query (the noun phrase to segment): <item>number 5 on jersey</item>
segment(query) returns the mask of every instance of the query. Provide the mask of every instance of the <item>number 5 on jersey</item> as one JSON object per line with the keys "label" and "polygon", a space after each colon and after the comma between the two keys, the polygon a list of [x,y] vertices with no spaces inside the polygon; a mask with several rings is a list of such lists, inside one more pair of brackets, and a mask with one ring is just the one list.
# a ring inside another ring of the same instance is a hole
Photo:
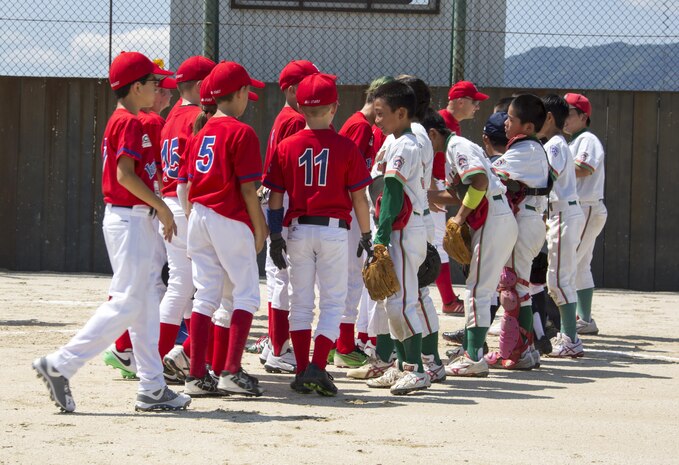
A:
{"label": "number 5 on jersey", "polygon": [[216,136],[204,136],[197,157],[195,166],[197,171],[203,174],[209,172],[213,164],[214,158],[213,145],[215,144]]}
{"label": "number 5 on jersey", "polygon": [[310,186],[314,185],[313,182],[314,166],[319,165],[319,169],[317,186],[326,186],[329,149],[327,148],[322,149],[320,153],[315,156],[314,157],[312,148],[307,148],[303,154],[299,158],[298,166],[304,167],[305,173],[305,186]]}

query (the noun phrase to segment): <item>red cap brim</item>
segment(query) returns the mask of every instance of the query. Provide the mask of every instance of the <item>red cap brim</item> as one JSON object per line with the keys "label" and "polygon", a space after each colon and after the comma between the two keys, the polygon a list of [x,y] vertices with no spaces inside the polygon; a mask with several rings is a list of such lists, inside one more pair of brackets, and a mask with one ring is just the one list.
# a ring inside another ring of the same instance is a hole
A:
{"label": "red cap brim", "polygon": [[176,79],[167,77],[167,78],[162,79],[159,84],[160,89],[161,88],[168,89],[177,89],[177,83]]}
{"label": "red cap brim", "polygon": [[153,73],[158,79],[162,79],[164,77],[171,76],[175,73],[173,71],[165,70],[161,68],[157,65],[154,62],[154,66]]}
{"label": "red cap brim", "polygon": [[252,101],[258,101],[259,97],[256,93],[250,91],[249,93],[248,91],[248,99]]}
{"label": "red cap brim", "polygon": [[489,97],[489,96],[480,92],[477,92],[473,97],[474,100],[479,101],[484,101],[488,99]]}
{"label": "red cap brim", "polygon": [[265,87],[265,83],[261,81],[257,80],[251,78],[251,83],[249,84],[253,87],[258,88],[263,88]]}

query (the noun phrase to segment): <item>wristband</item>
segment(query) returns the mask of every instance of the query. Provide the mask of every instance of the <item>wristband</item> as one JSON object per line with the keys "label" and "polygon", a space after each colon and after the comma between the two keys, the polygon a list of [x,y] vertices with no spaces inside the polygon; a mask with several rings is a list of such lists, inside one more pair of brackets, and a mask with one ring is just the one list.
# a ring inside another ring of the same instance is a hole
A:
{"label": "wristband", "polygon": [[276,210],[267,209],[267,221],[269,228],[271,234],[280,233],[282,232],[282,226],[284,214],[284,208],[282,207]]}
{"label": "wristband", "polygon": [[471,186],[470,185],[461,203],[466,207],[473,210],[480,204],[485,195],[486,191],[480,191]]}

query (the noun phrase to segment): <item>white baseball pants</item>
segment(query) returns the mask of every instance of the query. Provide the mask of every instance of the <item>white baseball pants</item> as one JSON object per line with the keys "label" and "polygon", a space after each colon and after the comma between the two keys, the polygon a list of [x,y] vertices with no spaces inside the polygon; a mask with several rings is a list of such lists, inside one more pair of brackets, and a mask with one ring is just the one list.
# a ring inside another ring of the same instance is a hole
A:
{"label": "white baseball pants", "polygon": [[[546,226],[541,213],[527,209],[522,205],[516,216],[516,220],[518,227],[518,236],[513,250],[511,256],[507,262],[506,266],[513,268],[517,276],[529,283],[533,260],[539,254],[546,239]],[[530,298],[530,290],[528,286],[519,282],[515,288],[520,298],[522,298],[527,295],[528,299],[521,302],[521,306],[530,306],[532,302]]]}
{"label": "white baseball pants", "polygon": [[595,287],[594,281],[591,270],[591,263],[596,239],[603,229],[607,218],[607,209],[601,200],[596,202],[584,202],[580,204],[585,217],[585,222],[580,239],[580,243],[577,249],[577,269],[576,284],[578,290],[587,289]]}
{"label": "white baseball pants", "polygon": [[577,260],[576,251],[580,241],[580,237],[584,224],[584,216],[580,207],[576,204],[566,206],[560,211],[553,211],[547,221],[547,236],[548,258],[547,285],[550,296],[558,306],[577,302],[576,271]]}
{"label": "white baseball pants", "polygon": [[356,219],[355,213],[352,208],[351,215],[352,217],[351,228],[348,232],[348,252],[347,256],[348,266],[348,285],[345,309],[342,316],[341,323],[356,324],[358,316],[358,307],[364,286],[362,276],[362,269],[365,258],[365,251],[360,258],[356,254],[361,235],[360,228]]}
{"label": "white baseball pants", "polygon": [[290,289],[290,311],[289,315],[290,331],[308,330],[312,328],[315,304],[315,292],[314,283],[318,284],[320,313],[314,337],[322,335],[334,342],[339,336],[339,326],[346,307],[348,274],[346,253],[348,253],[348,231],[341,227],[298,224],[292,223],[288,229],[287,251],[289,263]]}
{"label": "white baseball pants", "polygon": [[188,254],[192,261],[192,270],[193,282],[196,289],[192,311],[211,317],[224,299],[230,301],[232,308],[244,310],[253,313],[258,309],[260,303],[257,258],[253,233],[245,223],[225,217],[202,205],[194,203],[188,224]]}
{"label": "white baseball pants", "polygon": [[153,266],[158,233],[148,206],[139,205],[132,208],[116,207],[106,205],[103,223],[103,233],[113,273],[109,291],[110,300],[100,306],[80,331],[64,346],[46,358],[65,378],[70,378],[89,360],[100,354],[122,333],[128,328],[133,346],[140,391],[148,390],[155,391],[165,386],[162,364],[158,353],[159,321],[157,294],[149,291],[159,271]]}

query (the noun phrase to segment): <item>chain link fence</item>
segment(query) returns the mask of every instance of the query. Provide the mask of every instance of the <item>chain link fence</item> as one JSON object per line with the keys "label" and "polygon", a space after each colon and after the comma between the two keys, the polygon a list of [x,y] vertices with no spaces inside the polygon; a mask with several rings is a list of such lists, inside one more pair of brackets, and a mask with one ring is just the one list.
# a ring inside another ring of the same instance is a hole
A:
{"label": "chain link fence", "polygon": [[260,80],[276,81],[281,68],[291,59],[311,59],[324,71],[338,74],[341,84],[365,84],[379,75],[407,73],[418,75],[432,85],[443,85],[464,78],[484,87],[512,87],[679,91],[679,3],[675,0],[573,0],[569,1],[521,0],[193,0],[148,0],[142,3],[130,0],[0,0],[0,75],[82,77],[106,77],[110,59],[123,50],[138,50],[153,58],[161,58],[173,70],[189,55],[200,53],[241,62]]}

